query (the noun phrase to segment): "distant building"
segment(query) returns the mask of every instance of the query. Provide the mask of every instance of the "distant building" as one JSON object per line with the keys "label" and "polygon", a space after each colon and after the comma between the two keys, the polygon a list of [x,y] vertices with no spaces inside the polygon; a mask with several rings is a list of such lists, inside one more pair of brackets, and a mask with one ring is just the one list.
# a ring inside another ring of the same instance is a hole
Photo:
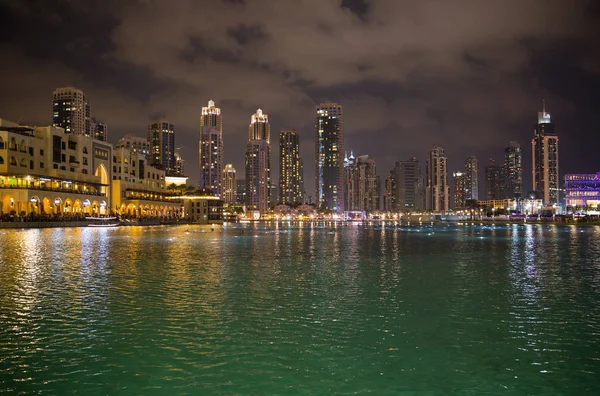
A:
{"label": "distant building", "polygon": [[185,166],[184,168],[184,160],[181,154],[180,149],[181,148],[176,148],[175,151],[175,163],[173,175],[182,176],[184,175]]}
{"label": "distant building", "polygon": [[394,198],[394,211],[421,211],[425,209],[424,183],[420,163],[415,156],[406,161],[397,161],[393,170],[394,174],[395,187]]}
{"label": "distant building", "polygon": [[384,201],[383,205],[384,207],[384,211],[389,212],[395,211],[396,189],[396,175],[393,169],[388,174],[385,179],[384,196]]}
{"label": "distant building", "polygon": [[176,198],[182,201],[182,218],[194,223],[205,224],[223,224],[223,201],[218,197],[203,194],[210,191],[207,189],[203,189],[194,194],[187,194]]}
{"label": "distant building", "polygon": [[327,210],[340,213],[344,211],[344,163],[342,155],[344,147],[343,112],[342,105],[328,102],[319,104],[316,109],[315,136],[315,197],[318,209],[322,211]]}
{"label": "distant building", "polygon": [[504,164],[504,181],[505,185],[504,189],[504,197],[507,198],[523,197],[522,162],[522,154],[520,145],[516,142],[510,141],[508,145],[505,149]]}
{"label": "distant building", "polygon": [[467,174],[463,172],[453,172],[454,182],[454,209],[459,210],[465,208],[467,200],[470,200],[470,191],[467,186],[468,180]]}
{"label": "distant building", "polygon": [[280,133],[280,140],[279,144],[280,148],[280,172],[279,187],[280,201],[282,204],[295,205],[303,203],[304,199],[303,167],[299,151],[300,142],[298,133],[293,130],[282,130]]}
{"label": "distant building", "polygon": [[566,206],[572,208],[595,208],[596,210],[600,209],[600,171],[595,174],[569,174],[565,175]]}
{"label": "distant building", "polygon": [[270,126],[267,114],[259,108],[256,113],[251,116],[251,122],[249,126],[249,139],[246,145],[245,159],[246,189],[246,201],[247,209],[251,211],[258,211],[260,216],[264,215],[268,210],[270,206],[271,198],[270,145]]}
{"label": "distant building", "polygon": [[466,160],[464,172],[464,177],[465,201],[470,200],[479,200],[479,171],[478,160],[475,156],[471,156]]}
{"label": "distant building", "polygon": [[210,100],[207,107],[202,107],[202,114],[200,120],[199,162],[200,170],[200,178],[199,185],[201,189],[206,188],[210,189],[215,196],[222,196],[222,188],[221,184],[223,169],[223,143],[222,122],[221,109],[215,107],[214,101]]}
{"label": "distant building", "polygon": [[83,91],[72,87],[57,88],[53,93],[53,118],[52,125],[63,128],[66,134],[84,135],[91,136],[91,127],[90,106]]}
{"label": "distant building", "polygon": [[544,205],[553,205],[558,203],[559,199],[559,170],[558,137],[555,130],[555,126],[551,121],[551,115],[545,111],[545,101],[542,111],[538,113],[538,123],[534,130],[534,136],[532,140],[532,158],[533,180],[533,189],[541,194]]}
{"label": "distant building", "polygon": [[426,199],[426,204],[427,210],[434,212],[447,212],[449,209],[449,187],[447,181],[447,158],[442,147],[436,144],[429,152],[427,163],[427,176]]}
{"label": "distant building", "polygon": [[239,180],[240,179],[236,180],[237,189],[236,200],[236,204],[246,204],[246,183],[245,179]]}
{"label": "distant building", "polygon": [[361,155],[352,161],[348,158],[345,159],[345,174],[346,172],[345,182],[348,186],[344,189],[347,194],[345,197],[346,201],[344,207],[349,211],[363,211],[368,213],[372,213],[380,210],[379,200],[379,180],[377,176],[375,160],[366,155]]}
{"label": "distant building", "polygon": [[147,136],[150,147],[150,161],[151,165],[163,170],[169,175],[174,174],[175,168],[175,133],[173,124],[170,123],[166,120],[162,119],[151,123],[148,126],[148,132]]}
{"label": "distant building", "polygon": [[503,188],[505,184],[504,179],[504,167],[493,163],[485,167],[485,180],[486,196],[486,200],[500,200],[505,198],[503,192]]}
{"label": "distant building", "polygon": [[91,127],[91,136],[95,139],[102,141],[107,141],[107,125],[101,121],[98,120],[94,117],[92,117],[90,123]]}
{"label": "distant building", "polygon": [[237,190],[236,171],[232,164],[228,164],[223,168],[222,183],[222,198],[225,204],[232,205],[236,203],[237,197]]}
{"label": "distant building", "polygon": [[148,159],[150,156],[150,146],[149,142],[147,138],[128,135],[119,140],[115,146],[115,148],[125,148],[129,149],[134,152],[138,152],[144,154]]}

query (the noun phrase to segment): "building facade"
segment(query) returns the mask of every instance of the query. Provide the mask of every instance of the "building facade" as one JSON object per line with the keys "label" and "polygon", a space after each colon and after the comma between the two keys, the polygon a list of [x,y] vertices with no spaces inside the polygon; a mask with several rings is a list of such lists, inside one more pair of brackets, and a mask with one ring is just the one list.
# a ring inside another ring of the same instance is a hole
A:
{"label": "building facade", "polygon": [[395,198],[393,207],[395,211],[421,211],[425,209],[424,186],[420,163],[416,157],[413,157],[405,161],[397,161],[394,169],[395,189],[394,194]]}
{"label": "building facade", "polygon": [[534,130],[534,136],[532,140],[532,150],[533,190],[539,193],[544,205],[548,206],[558,204],[559,198],[559,166],[558,137],[556,133],[555,126],[551,121],[551,116],[546,111],[544,103],[542,112],[538,112],[538,123]]}
{"label": "building facade", "polygon": [[344,168],[346,176],[344,177],[346,185],[344,189],[345,197],[345,202],[344,206],[347,211],[363,211],[369,213],[373,213],[380,210],[380,196],[379,179],[377,175],[375,160],[366,155],[362,155],[355,158],[351,157],[353,161],[347,158],[346,163]]}
{"label": "building facade", "polygon": [[221,109],[216,107],[214,101],[210,100],[207,107],[202,107],[202,114],[200,120],[199,162],[200,170],[200,176],[199,187],[202,189],[210,189],[213,195],[220,197],[222,194],[222,179],[224,150],[223,141]]}
{"label": "building facade", "polygon": [[293,205],[303,204],[304,200],[303,168],[299,150],[300,143],[298,133],[293,130],[282,130],[280,133],[280,172],[279,187],[280,201],[282,204]]}
{"label": "building facade", "polygon": [[227,205],[232,205],[236,204],[237,200],[237,188],[236,171],[232,164],[226,164],[223,170],[222,185],[222,198],[223,202]]}
{"label": "building facade", "polygon": [[0,217],[11,216],[63,217],[108,214],[111,207],[111,189],[112,169],[111,162],[113,151],[112,145],[82,134],[66,133],[64,129],[57,127],[31,127],[0,119]]}
{"label": "building facade", "polygon": [[511,140],[505,149],[504,162],[504,179],[505,185],[503,189],[504,191],[504,198],[517,198],[523,196],[522,162],[522,154],[520,144]]}
{"label": "building facade", "polygon": [[464,183],[465,193],[465,202],[468,200],[479,200],[479,168],[478,159],[474,156],[470,156],[472,157],[468,157],[465,163],[464,175],[465,179]]}
{"label": "building facade", "polygon": [[150,160],[150,144],[147,138],[134,136],[132,134],[120,139],[115,146],[115,148],[126,148],[134,152],[140,152]]}
{"label": "building facade", "polygon": [[504,175],[504,167],[499,165],[492,164],[485,167],[485,178],[486,200],[500,200],[506,198],[504,192],[503,188],[505,184]]}
{"label": "building facade", "polygon": [[175,169],[175,135],[174,126],[166,120],[161,119],[149,124],[148,127],[147,139],[150,147],[150,164],[153,166],[165,171],[167,175],[173,174]]}
{"label": "building facade", "polygon": [[249,126],[249,139],[246,146],[245,158],[246,182],[246,205],[248,210],[254,211],[258,211],[260,216],[265,215],[270,206],[271,185],[270,164],[270,126],[267,114],[258,109],[256,113],[251,116],[251,122]]}
{"label": "building facade", "polygon": [[102,141],[107,141],[107,127],[106,123],[96,119],[97,118],[93,117],[91,119],[90,125],[91,131],[91,135],[94,139]]}
{"label": "building facade", "polygon": [[65,133],[69,134],[84,135],[91,135],[91,127],[90,106],[83,91],[73,87],[56,88],[53,93],[53,119],[52,126],[63,128]]}
{"label": "building facade", "polygon": [[391,212],[396,210],[395,205],[396,196],[395,198],[396,184],[396,177],[394,169],[387,174],[385,181],[384,191],[383,206],[383,210],[387,212]]}
{"label": "building facade", "polygon": [[439,145],[435,145],[429,152],[427,163],[427,176],[426,199],[426,210],[434,212],[447,212],[449,209],[449,187],[447,181],[447,158],[445,155],[444,149]]}
{"label": "building facade", "polygon": [[344,160],[342,156],[344,148],[343,110],[341,105],[334,103],[322,103],[316,107],[315,138],[315,200],[319,210],[327,210],[340,213],[344,211]]}
{"label": "building facade", "polygon": [[471,192],[467,186],[468,182],[468,178],[466,172],[453,172],[454,182],[454,210],[458,210],[466,208],[466,203],[469,198]]}
{"label": "building facade", "polygon": [[566,197],[565,201],[567,208],[571,208],[574,212],[574,208],[588,209],[592,208],[597,210],[600,209],[600,171],[595,174],[569,174],[565,175],[565,185]]}

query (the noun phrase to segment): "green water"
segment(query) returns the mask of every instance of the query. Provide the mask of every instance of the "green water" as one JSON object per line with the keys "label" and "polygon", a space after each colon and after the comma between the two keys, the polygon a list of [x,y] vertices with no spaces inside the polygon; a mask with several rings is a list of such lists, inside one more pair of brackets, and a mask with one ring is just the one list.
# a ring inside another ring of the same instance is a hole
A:
{"label": "green water", "polygon": [[28,394],[189,395],[363,394],[384,395],[407,394],[521,394],[525,395],[600,394],[600,227],[494,226],[469,225],[405,227],[370,225],[280,225],[230,225],[212,230],[198,226],[13,230],[0,233],[0,391]]}

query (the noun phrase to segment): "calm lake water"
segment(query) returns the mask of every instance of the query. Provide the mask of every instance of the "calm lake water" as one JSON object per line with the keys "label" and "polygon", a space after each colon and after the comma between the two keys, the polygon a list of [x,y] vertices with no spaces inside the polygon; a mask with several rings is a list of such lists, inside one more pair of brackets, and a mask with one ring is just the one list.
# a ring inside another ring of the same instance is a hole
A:
{"label": "calm lake water", "polygon": [[0,393],[14,391],[26,394],[195,395],[264,394],[527,394],[600,394],[600,228],[535,225],[493,226],[468,225],[399,227],[375,225],[280,225],[229,225],[212,231],[202,226],[5,230],[0,235]]}

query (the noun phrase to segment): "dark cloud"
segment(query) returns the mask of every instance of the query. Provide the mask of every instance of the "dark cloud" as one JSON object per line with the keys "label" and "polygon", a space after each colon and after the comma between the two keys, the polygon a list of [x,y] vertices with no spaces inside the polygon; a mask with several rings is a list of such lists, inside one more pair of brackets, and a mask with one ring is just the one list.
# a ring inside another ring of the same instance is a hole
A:
{"label": "dark cloud", "polygon": [[596,132],[596,93],[600,87],[598,48],[598,2],[591,1],[542,0],[489,2],[477,0],[418,1],[399,0],[287,1],[257,0],[239,1],[151,0],[127,1],[0,1],[0,13],[4,16],[0,31],[0,49],[3,54],[0,117],[44,124],[51,121],[51,91],[61,85],[77,85],[87,92],[94,114],[108,122],[111,141],[127,133],[145,134],[148,118],[163,113],[177,126],[177,145],[182,146],[189,175],[197,180],[196,153],[200,109],[211,98],[223,109],[226,158],[243,174],[243,154],[250,115],[259,107],[270,115],[275,153],[277,149],[277,132],[283,128],[296,128],[300,133],[309,195],[314,181],[314,107],[319,101],[334,100],[345,106],[346,147],[375,158],[382,178],[397,160],[415,156],[423,160],[431,144],[440,143],[446,148],[452,170],[461,166],[468,155],[500,159],[503,147],[510,139],[520,141],[527,155],[533,126],[542,98],[546,99],[561,137],[561,172],[592,172],[600,169],[594,147],[600,145],[600,137]]}

